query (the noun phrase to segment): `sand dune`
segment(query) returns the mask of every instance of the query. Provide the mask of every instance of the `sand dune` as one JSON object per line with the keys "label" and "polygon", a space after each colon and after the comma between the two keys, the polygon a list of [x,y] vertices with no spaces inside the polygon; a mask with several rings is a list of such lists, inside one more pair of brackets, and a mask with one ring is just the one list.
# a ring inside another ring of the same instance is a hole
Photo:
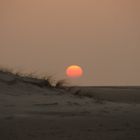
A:
{"label": "sand dune", "polygon": [[1,72],[0,75],[0,140],[67,140],[140,140],[140,87],[77,87],[62,89],[51,87],[38,86],[39,80],[25,78],[14,75]]}

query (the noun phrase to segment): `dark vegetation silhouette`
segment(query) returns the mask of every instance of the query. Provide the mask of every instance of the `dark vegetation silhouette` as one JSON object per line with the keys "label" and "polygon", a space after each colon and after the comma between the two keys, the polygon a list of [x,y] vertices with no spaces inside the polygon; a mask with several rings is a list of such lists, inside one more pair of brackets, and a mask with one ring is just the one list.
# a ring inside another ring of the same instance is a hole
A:
{"label": "dark vegetation silhouette", "polygon": [[36,73],[31,73],[27,74],[19,72],[15,72],[14,70],[6,68],[0,68],[0,73],[4,75],[6,75],[12,77],[12,79],[8,80],[4,80],[0,79],[0,81],[7,83],[9,85],[13,85],[19,82],[25,83],[27,84],[31,84],[37,86],[41,88],[63,88],[65,87],[67,83],[65,79],[60,80],[56,81],[54,80],[53,76],[40,76],[40,77],[35,74]]}
{"label": "dark vegetation silhouette", "polygon": [[3,82],[9,85],[14,85],[18,83],[23,83],[32,85],[36,86],[40,88],[49,88],[58,89],[62,89],[61,93],[64,94],[69,94],[79,97],[77,98],[82,98],[86,97],[88,98],[92,98],[98,103],[102,103],[102,101],[95,96],[94,97],[94,93],[86,92],[84,92],[80,89],[82,88],[77,88],[77,86],[69,86],[69,83],[67,79],[63,79],[56,81],[53,76],[38,76],[34,73],[25,74],[18,71],[18,72],[11,69],[4,68],[0,68],[0,74],[11,77],[10,78],[10,80],[4,79],[0,79],[0,82]]}

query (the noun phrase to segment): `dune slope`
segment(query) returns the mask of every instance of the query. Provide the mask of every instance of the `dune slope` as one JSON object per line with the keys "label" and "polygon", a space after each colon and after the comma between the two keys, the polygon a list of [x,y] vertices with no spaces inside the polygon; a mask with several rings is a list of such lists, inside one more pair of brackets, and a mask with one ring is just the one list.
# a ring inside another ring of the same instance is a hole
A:
{"label": "dune slope", "polygon": [[50,85],[46,86],[41,83],[42,81],[35,79],[22,77],[11,74],[0,72],[0,140],[67,140],[123,140],[140,140],[140,104],[139,100],[140,88],[136,87],[96,87],[81,87],[71,88],[68,90],[51,87]]}

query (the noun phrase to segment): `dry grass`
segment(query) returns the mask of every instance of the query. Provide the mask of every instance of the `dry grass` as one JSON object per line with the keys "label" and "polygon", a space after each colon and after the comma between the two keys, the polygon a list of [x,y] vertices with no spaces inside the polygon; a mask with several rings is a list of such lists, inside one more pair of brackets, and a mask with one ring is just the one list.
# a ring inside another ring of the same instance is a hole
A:
{"label": "dry grass", "polygon": [[14,73],[13,69],[9,68],[7,68],[1,67],[0,69],[0,73],[4,73],[10,75],[8,74],[13,74]]}
{"label": "dry grass", "polygon": [[84,92],[80,89],[78,89],[74,91],[71,90],[70,93],[71,91],[72,95],[79,97],[77,98],[85,98],[83,97],[92,98],[93,99],[95,103],[99,104],[103,104],[104,102],[105,101],[97,97],[94,93],[95,92],[90,93],[92,92]]}
{"label": "dry grass", "polygon": [[18,82],[23,82],[27,84],[31,84],[37,86],[41,88],[47,88],[45,87],[49,88],[47,87],[54,88],[63,88],[67,83],[65,79],[56,81],[55,80],[53,77],[54,76],[46,76],[48,75],[39,76],[35,73],[31,73],[27,74],[28,73],[22,73],[18,71],[14,71],[13,69],[7,68],[0,68],[0,73],[7,74],[5,75],[10,75],[14,78],[10,81],[5,81],[3,82],[7,82],[8,85],[12,85],[17,83]]}
{"label": "dry grass", "polygon": [[56,88],[63,88],[68,85],[68,81],[66,79],[62,79],[62,80],[57,81],[55,85]]}

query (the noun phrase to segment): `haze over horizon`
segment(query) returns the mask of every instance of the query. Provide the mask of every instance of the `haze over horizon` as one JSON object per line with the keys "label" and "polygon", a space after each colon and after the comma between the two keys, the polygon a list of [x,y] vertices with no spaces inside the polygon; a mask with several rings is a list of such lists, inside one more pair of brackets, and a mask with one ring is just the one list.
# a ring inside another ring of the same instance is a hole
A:
{"label": "haze over horizon", "polygon": [[84,71],[84,76],[78,79],[70,79],[71,83],[78,85],[140,85],[140,41],[140,0],[73,0],[69,1],[63,0],[21,0],[0,0],[0,66],[9,67],[19,70],[29,72],[36,71],[40,73],[48,73],[48,75],[54,75],[56,78],[61,79],[66,78],[65,70],[70,65],[76,64],[81,66]]}

